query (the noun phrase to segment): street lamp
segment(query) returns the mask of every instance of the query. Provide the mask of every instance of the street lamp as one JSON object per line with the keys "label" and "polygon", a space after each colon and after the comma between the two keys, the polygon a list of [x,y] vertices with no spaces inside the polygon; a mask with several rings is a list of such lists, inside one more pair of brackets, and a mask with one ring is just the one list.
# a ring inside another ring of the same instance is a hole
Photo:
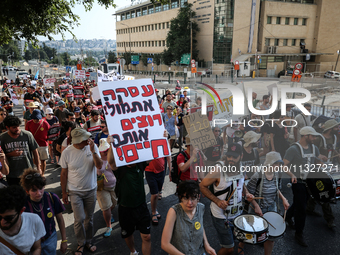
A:
{"label": "street lamp", "polygon": [[337,65],[338,63],[340,50],[338,50],[337,53],[338,56],[337,57],[336,63],[334,71],[336,71]]}

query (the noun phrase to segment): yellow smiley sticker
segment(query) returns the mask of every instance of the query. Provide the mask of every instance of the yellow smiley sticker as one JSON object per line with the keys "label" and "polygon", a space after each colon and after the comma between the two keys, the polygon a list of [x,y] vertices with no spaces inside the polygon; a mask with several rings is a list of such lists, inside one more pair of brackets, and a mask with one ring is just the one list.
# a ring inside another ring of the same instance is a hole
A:
{"label": "yellow smiley sticker", "polygon": [[247,234],[245,235],[246,239],[248,239],[249,240],[253,238],[253,235],[251,234]]}
{"label": "yellow smiley sticker", "polygon": [[44,131],[44,128],[43,127],[39,130]]}
{"label": "yellow smiley sticker", "polygon": [[48,218],[52,218],[53,216],[52,212],[49,212],[47,215]]}
{"label": "yellow smiley sticker", "polygon": [[202,227],[201,226],[200,222],[195,222],[195,229],[198,230]]}

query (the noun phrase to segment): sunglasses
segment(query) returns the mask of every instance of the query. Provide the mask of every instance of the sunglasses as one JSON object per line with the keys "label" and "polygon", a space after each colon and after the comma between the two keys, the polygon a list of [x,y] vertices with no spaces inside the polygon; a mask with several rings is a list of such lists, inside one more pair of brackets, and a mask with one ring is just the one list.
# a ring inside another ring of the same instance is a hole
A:
{"label": "sunglasses", "polygon": [[7,116],[7,114],[0,114],[2,116]]}
{"label": "sunglasses", "polygon": [[167,108],[167,110],[172,110],[172,108]]}
{"label": "sunglasses", "polygon": [[5,217],[0,216],[0,222],[3,218],[7,223],[8,221],[8,223],[13,221],[13,220],[19,213],[14,214],[16,215],[12,215],[4,216]]}
{"label": "sunglasses", "polygon": [[214,132],[220,132],[220,130],[214,130]]}
{"label": "sunglasses", "polygon": [[105,128],[107,126],[101,126],[101,129]]}
{"label": "sunglasses", "polygon": [[41,176],[40,173],[36,173],[32,174],[29,174],[25,176],[25,179],[28,180],[32,179],[34,176],[36,178]]}

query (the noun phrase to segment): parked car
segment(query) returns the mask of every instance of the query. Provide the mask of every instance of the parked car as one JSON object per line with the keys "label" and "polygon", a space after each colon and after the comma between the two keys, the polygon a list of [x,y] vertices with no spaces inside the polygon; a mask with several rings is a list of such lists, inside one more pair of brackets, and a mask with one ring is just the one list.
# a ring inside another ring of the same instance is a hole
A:
{"label": "parked car", "polygon": [[17,68],[12,66],[7,66],[6,69],[7,67],[8,71],[17,71]]}
{"label": "parked car", "polygon": [[340,76],[340,73],[338,72],[332,71],[328,71],[324,74],[324,78],[330,78],[334,79],[339,80]]}
{"label": "parked car", "polygon": [[23,79],[23,77],[25,74],[27,78],[30,78],[30,76],[28,72],[17,72],[17,76],[18,75],[20,79]]}
{"label": "parked car", "polygon": [[293,70],[287,69],[289,70],[283,70],[278,73],[278,78],[280,78],[280,76],[292,76],[293,74]]}

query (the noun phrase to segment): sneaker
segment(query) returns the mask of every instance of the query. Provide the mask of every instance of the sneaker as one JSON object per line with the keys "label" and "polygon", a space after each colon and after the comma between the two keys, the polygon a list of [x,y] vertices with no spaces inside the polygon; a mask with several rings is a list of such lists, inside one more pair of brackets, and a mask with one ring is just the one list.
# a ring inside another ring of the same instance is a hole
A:
{"label": "sneaker", "polygon": [[308,246],[305,241],[302,234],[299,234],[295,233],[295,238],[299,245],[303,246],[304,247],[308,247]]}
{"label": "sneaker", "polygon": [[130,255],[136,255],[140,254],[136,251],[134,252],[130,252]]}
{"label": "sneaker", "polygon": [[103,236],[107,238],[108,237],[110,237],[112,230],[112,228],[107,228],[107,229]]}
{"label": "sneaker", "polygon": [[114,218],[113,217],[112,215],[111,217],[111,224],[115,222]]}
{"label": "sneaker", "polygon": [[319,217],[323,216],[318,212],[314,211],[306,210],[306,214],[313,216]]}
{"label": "sneaker", "polygon": [[286,222],[290,228],[295,229],[295,225],[292,219],[293,218],[288,218],[290,219],[286,218]]}

